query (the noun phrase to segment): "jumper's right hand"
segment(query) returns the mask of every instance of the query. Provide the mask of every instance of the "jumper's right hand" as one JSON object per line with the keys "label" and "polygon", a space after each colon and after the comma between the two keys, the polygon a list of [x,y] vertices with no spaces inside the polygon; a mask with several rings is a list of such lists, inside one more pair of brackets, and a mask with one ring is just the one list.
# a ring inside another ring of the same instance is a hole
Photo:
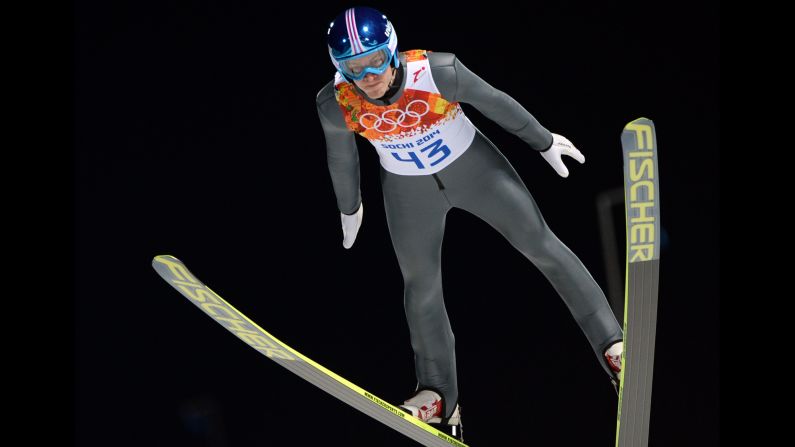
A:
{"label": "jumper's right hand", "polygon": [[355,240],[362,221],[363,211],[363,202],[355,214],[347,215],[341,212],[341,220],[343,235],[343,248],[349,249],[353,244]]}

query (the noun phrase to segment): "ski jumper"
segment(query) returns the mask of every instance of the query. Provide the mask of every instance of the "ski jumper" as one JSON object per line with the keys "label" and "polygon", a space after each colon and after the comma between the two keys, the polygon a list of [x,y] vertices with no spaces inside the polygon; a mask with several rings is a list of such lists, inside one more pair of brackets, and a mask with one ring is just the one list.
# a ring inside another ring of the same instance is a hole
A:
{"label": "ski jumper", "polygon": [[582,263],[555,235],[546,224],[536,203],[520,177],[506,158],[464,115],[459,102],[468,103],[539,152],[551,147],[553,137],[533,116],[511,97],[491,86],[469,70],[451,53],[412,50],[400,53],[402,83],[397,91],[380,99],[370,98],[353,83],[347,82],[339,73],[317,95],[316,103],[326,140],[328,165],[339,210],[346,214],[355,214],[361,203],[359,164],[355,133],[367,138],[378,152],[385,211],[391,239],[404,280],[404,305],[414,356],[418,389],[433,389],[444,398],[443,417],[450,417],[458,400],[454,336],[444,304],[441,271],[441,249],[447,212],[453,208],[463,209],[482,219],[499,232],[543,273],[563,300],[586,337],[605,371],[612,374],[602,355],[607,347],[623,338],[623,332],[614,315],[603,292]]}

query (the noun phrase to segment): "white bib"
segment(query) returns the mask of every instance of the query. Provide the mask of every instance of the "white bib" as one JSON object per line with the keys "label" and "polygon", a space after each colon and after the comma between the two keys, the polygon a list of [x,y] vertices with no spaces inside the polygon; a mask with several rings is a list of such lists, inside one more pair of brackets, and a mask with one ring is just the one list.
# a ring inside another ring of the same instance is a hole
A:
{"label": "white bib", "polygon": [[442,170],[467,150],[475,136],[476,128],[465,115],[457,102],[451,103],[443,99],[432,78],[430,65],[424,50],[406,51],[406,81],[403,93],[397,102],[388,106],[380,106],[367,102],[338,72],[335,79],[335,92],[349,128],[368,139],[378,151],[381,165],[388,171],[402,175],[429,175]]}

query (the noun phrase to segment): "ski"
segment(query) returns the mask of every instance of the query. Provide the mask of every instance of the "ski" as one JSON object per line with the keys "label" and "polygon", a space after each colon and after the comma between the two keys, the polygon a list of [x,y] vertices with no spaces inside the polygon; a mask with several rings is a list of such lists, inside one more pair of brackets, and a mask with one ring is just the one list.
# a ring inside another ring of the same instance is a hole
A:
{"label": "ski", "polygon": [[354,408],[390,427],[424,446],[433,447],[468,447],[464,443],[424,422],[345,379],[305,356],[268,333],[201,282],[176,257],[161,254],[153,259],[152,264],[157,273],[179,292],[213,319],[257,351],[293,373]]}
{"label": "ski", "polygon": [[616,447],[647,447],[648,442],[657,315],[660,245],[660,199],[656,134],[653,122],[646,118],[639,118],[626,125],[621,136],[623,152],[626,230],[626,265],[624,319],[624,348],[622,356],[622,369],[619,380],[619,397],[616,433]]}

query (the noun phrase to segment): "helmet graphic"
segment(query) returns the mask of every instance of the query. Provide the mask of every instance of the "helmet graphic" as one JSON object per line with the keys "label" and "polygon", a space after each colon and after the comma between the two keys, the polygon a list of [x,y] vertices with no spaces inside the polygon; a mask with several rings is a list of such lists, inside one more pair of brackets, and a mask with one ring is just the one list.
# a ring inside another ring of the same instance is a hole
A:
{"label": "helmet graphic", "polygon": [[349,81],[363,79],[367,73],[381,74],[391,65],[399,68],[399,59],[397,53],[397,36],[391,23],[384,14],[372,8],[366,7],[355,7],[346,10],[338,15],[330,24],[327,34],[327,41],[329,53],[335,68]]}

